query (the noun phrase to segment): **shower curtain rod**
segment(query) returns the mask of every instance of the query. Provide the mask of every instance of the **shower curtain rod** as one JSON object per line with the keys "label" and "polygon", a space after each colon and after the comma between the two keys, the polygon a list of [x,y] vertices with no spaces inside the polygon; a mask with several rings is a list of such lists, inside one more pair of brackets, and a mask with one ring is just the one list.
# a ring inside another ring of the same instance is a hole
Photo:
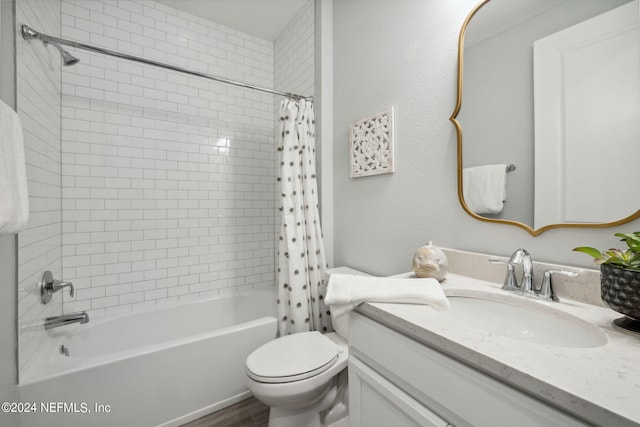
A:
{"label": "shower curtain rod", "polygon": [[26,40],[40,39],[45,43],[50,42],[107,55],[155,66],[204,78],[241,87],[273,94],[288,97],[286,98],[313,100],[313,96],[305,96],[261,87],[199,72],[172,65],[159,62],[103,48],[51,36],[38,32],[26,25],[21,25],[21,31],[22,37]]}

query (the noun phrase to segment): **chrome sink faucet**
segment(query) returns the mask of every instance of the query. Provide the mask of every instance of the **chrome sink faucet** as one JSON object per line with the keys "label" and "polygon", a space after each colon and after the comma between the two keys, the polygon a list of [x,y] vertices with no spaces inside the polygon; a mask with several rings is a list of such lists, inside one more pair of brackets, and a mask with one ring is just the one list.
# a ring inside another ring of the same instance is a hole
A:
{"label": "chrome sink faucet", "polygon": [[[533,281],[533,263],[530,254],[524,249],[520,248],[513,253],[508,261],[493,259],[488,260],[494,264],[505,264],[507,267],[507,271],[502,289],[505,290],[521,293],[525,296],[529,296],[551,301],[559,301],[552,282],[551,278],[553,274],[571,277],[575,277],[579,274],[571,271],[561,270],[546,270],[543,275],[543,279],[539,289],[534,286]],[[516,277],[515,266],[522,265],[522,276],[519,283]]]}
{"label": "chrome sink faucet", "polygon": [[[508,261],[499,260],[497,259],[490,259],[489,262],[496,264],[506,264],[507,268],[507,271],[502,289],[509,291],[518,291],[526,293],[534,291],[533,286],[533,265],[531,257],[528,251],[522,248],[520,248],[512,254]],[[522,277],[519,284],[515,274],[515,266],[521,265],[523,270]]]}
{"label": "chrome sink faucet", "polygon": [[521,290],[526,293],[534,291],[533,282],[533,265],[531,257],[528,251],[521,248],[516,251],[511,257],[516,264],[522,264],[523,273],[520,285]]}
{"label": "chrome sink faucet", "polygon": [[50,329],[70,324],[77,323],[84,324],[89,322],[89,315],[85,311],[77,313],[71,313],[66,315],[49,317],[45,319],[45,329]]}

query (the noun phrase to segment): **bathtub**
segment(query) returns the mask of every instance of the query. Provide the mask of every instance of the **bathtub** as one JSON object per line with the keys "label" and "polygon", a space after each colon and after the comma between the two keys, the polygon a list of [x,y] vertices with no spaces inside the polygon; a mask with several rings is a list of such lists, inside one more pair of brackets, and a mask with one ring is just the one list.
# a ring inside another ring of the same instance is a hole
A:
{"label": "bathtub", "polygon": [[[177,426],[244,399],[250,395],[245,385],[245,359],[254,349],[276,337],[275,294],[270,290],[256,290],[187,303],[164,308],[94,320],[84,325],[71,325],[50,330],[51,341],[38,363],[19,383],[19,402],[31,405],[20,417],[20,426],[141,426]],[[68,357],[60,353],[62,344],[68,350]]]}

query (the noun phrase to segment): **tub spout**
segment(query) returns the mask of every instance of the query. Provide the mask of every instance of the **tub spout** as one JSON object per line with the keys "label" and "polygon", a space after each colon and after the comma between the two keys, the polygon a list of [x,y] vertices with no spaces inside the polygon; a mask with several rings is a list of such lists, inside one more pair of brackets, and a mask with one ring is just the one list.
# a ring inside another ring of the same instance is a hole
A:
{"label": "tub spout", "polygon": [[89,322],[89,315],[84,310],[83,312],[75,313],[59,316],[49,317],[45,319],[45,329],[49,329],[58,327],[74,323],[84,324]]}

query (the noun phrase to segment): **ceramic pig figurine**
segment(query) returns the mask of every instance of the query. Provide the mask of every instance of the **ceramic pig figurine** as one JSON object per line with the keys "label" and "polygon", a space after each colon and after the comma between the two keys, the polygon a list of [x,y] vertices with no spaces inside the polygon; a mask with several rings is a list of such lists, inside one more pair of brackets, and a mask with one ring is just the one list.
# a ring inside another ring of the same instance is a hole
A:
{"label": "ceramic pig figurine", "polygon": [[448,265],[447,258],[442,250],[434,246],[430,240],[428,245],[419,248],[416,252],[413,259],[413,270],[417,278],[434,278],[439,281],[443,281],[448,273],[447,269]]}

